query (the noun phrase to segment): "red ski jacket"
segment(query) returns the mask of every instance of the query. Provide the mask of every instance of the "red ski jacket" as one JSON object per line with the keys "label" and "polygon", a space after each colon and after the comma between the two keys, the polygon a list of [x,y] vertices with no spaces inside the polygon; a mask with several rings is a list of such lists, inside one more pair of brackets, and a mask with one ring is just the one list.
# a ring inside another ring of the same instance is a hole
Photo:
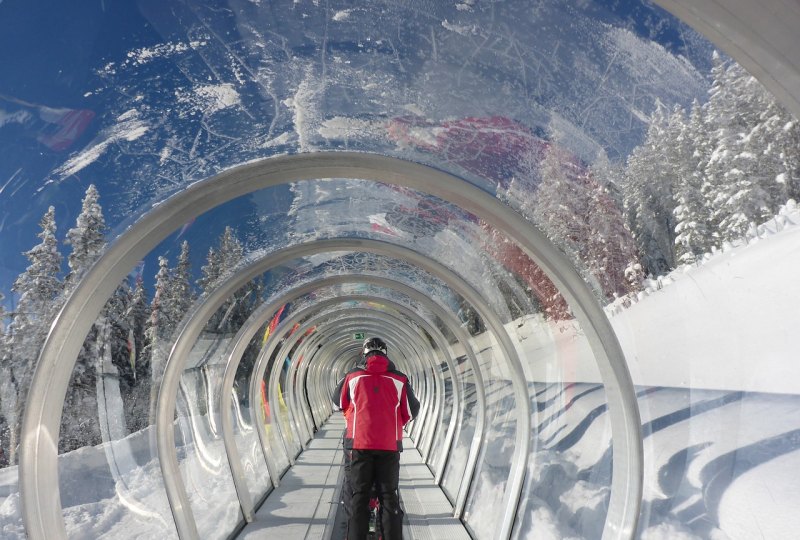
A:
{"label": "red ski jacket", "polygon": [[389,370],[389,358],[379,354],[374,354],[367,359],[366,368],[350,371],[342,383],[339,406],[345,413],[347,424],[344,447],[361,450],[377,450],[402,451],[402,428],[412,417],[412,410],[409,404],[408,393],[408,379],[401,373]]}

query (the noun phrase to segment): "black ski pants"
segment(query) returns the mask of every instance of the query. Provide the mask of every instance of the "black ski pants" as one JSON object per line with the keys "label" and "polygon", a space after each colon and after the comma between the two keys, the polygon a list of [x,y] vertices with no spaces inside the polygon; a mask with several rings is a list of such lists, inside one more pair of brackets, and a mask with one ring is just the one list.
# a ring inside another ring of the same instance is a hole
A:
{"label": "black ski pants", "polygon": [[402,529],[403,513],[400,507],[398,490],[400,457],[399,452],[378,450],[351,450],[350,485],[352,490],[350,519],[348,525],[348,540],[364,540],[367,536],[369,524],[369,503],[373,484],[377,486],[381,507],[381,521],[384,540],[402,540]]}

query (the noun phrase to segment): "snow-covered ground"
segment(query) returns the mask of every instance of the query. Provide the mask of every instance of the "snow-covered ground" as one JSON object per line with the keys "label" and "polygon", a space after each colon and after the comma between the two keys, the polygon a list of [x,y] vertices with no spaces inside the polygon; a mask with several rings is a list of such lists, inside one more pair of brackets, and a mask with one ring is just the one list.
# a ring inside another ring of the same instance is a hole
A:
{"label": "snow-covered ground", "polygon": [[[800,389],[800,364],[796,362],[798,315],[800,251],[800,209],[790,201],[773,220],[753,230],[749,238],[735,245],[728,245],[694,265],[686,266],[652,281],[633,303],[621,301],[606,308],[623,348],[637,392],[643,427],[645,458],[645,490],[639,537],[648,540],[795,538],[800,527]],[[610,481],[610,427],[601,379],[585,336],[574,321],[551,325],[535,317],[506,326],[516,341],[528,380],[538,390],[531,408],[538,409],[536,451],[529,464],[516,539],[600,537]],[[503,496],[490,465],[479,471],[487,502]],[[470,520],[475,531],[490,535],[494,520],[481,511]],[[535,381],[556,381],[543,388]],[[502,452],[500,440],[493,451]]]}
{"label": "snow-covered ground", "polygon": [[[800,296],[800,281],[796,277],[800,257],[800,211],[788,206],[777,220],[763,227],[750,242],[727,247],[695,266],[683,268],[652,283],[656,285],[629,307],[609,306],[608,313],[623,346],[639,396],[645,449],[645,496],[639,536],[645,540],[795,538],[800,527],[800,397],[800,366],[796,360],[797,300]],[[597,537],[602,527],[610,479],[610,431],[604,393],[590,351],[579,329],[567,323],[553,327],[533,318],[508,327],[526,361],[525,369],[532,389],[537,434],[515,536],[521,539]],[[158,466],[152,451],[147,430],[94,448],[85,448],[60,457],[62,503],[71,538],[176,537]],[[190,488],[190,499],[203,531],[238,521],[238,510],[219,439],[193,440],[186,429],[180,454],[182,470]],[[15,466],[0,471],[0,538],[24,538]],[[502,498],[501,463],[491,457],[507,454],[509,441],[498,437],[478,472],[478,497]],[[479,505],[468,506],[467,522],[478,534],[494,530],[495,516],[482,516]],[[241,449],[253,445],[242,440]]]}

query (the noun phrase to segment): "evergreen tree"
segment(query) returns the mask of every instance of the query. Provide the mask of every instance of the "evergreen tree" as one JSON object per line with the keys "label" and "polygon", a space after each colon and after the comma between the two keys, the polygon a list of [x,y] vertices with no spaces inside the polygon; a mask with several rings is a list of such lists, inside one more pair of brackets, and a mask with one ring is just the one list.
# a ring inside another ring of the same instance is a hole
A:
{"label": "evergreen tree", "polygon": [[241,243],[236,236],[235,232],[232,227],[227,226],[224,231],[219,240],[219,246],[220,262],[222,270],[221,274],[226,274],[238,265],[241,261],[243,257],[244,249]]}
{"label": "evergreen tree", "polygon": [[217,251],[213,246],[210,247],[207,255],[206,264],[201,267],[201,277],[197,280],[197,284],[203,293],[207,294],[212,290],[214,285],[220,277],[221,273],[221,260]]}
{"label": "evergreen tree", "polygon": [[788,198],[800,202],[800,122],[784,110],[781,116],[781,121],[778,125],[778,136],[775,142],[775,150],[781,157],[785,176],[778,179],[786,184]]}
{"label": "evergreen tree", "polygon": [[[6,326],[5,321],[8,315],[5,308],[3,304],[5,297],[1,292],[0,294],[0,336],[5,336]],[[0,339],[0,347],[4,347],[4,341]]]}
{"label": "evergreen tree", "polygon": [[717,58],[714,73],[715,79],[707,107],[709,120],[715,127],[715,146],[706,170],[708,183],[714,188],[709,197],[712,203],[712,218],[722,240],[732,241],[743,237],[758,224],[768,219],[786,199],[789,193],[782,153],[775,143],[780,137],[778,126],[782,123],[780,111],[773,99],[760,84],[737,64],[723,62]]}
{"label": "evergreen tree", "polygon": [[101,312],[101,320],[105,328],[106,340],[99,348],[103,350],[109,348],[111,361],[114,366],[121,381],[133,381],[135,374],[135,362],[131,357],[131,347],[128,339],[133,333],[134,327],[130,315],[132,304],[132,295],[126,281],[115,289],[115,291],[109,299]]}
{"label": "evergreen tree", "polygon": [[158,257],[159,269],[155,279],[155,291],[151,306],[150,316],[147,322],[145,333],[147,344],[146,353],[149,359],[152,383],[151,382],[149,405],[150,403],[149,424],[155,423],[155,408],[158,390],[170,349],[171,338],[177,322],[173,317],[176,312],[170,304],[170,296],[171,278],[168,259],[164,257]]}
{"label": "evergreen tree", "polygon": [[5,415],[9,431],[9,449],[7,457],[10,463],[16,463],[20,421],[24,404],[31,381],[34,367],[50,326],[51,321],[60,307],[63,294],[63,283],[58,279],[62,258],[58,250],[56,235],[55,211],[51,205],[40,222],[41,231],[38,235],[42,242],[24,254],[32,264],[14,281],[12,289],[19,297],[7,339],[5,352],[2,389]]}
{"label": "evergreen tree", "polygon": [[675,144],[678,150],[677,154],[681,164],[681,173],[676,183],[674,194],[676,206],[673,212],[676,220],[675,237],[676,257],[678,262],[687,264],[694,263],[698,257],[710,249],[713,242],[707,226],[707,210],[702,192],[703,174],[709,155],[708,145],[704,144],[706,140],[706,128],[703,113],[698,101],[694,100],[688,121],[681,129]]}
{"label": "evergreen tree", "polygon": [[587,232],[585,220],[574,218],[578,216],[586,216],[587,208],[587,201],[581,185],[574,177],[580,173],[580,166],[565,152],[552,145],[546,151],[541,164],[541,180],[536,191],[535,205],[532,214],[534,221],[549,238],[573,256],[579,257],[582,242],[587,236]]}
{"label": "evergreen tree", "polygon": [[670,144],[667,117],[664,112],[663,107],[659,106],[652,116],[645,141],[631,153],[627,161],[623,179],[624,209],[627,223],[635,238],[640,254],[641,261],[646,273],[653,275],[662,275],[674,267],[674,219],[673,183],[675,176],[672,172],[663,155],[663,149]]}
{"label": "evergreen tree", "polygon": [[585,265],[598,282],[603,293],[608,300],[626,294],[635,288],[626,276],[626,270],[629,266],[638,262],[637,252],[634,240],[625,222],[612,190],[614,184],[597,181],[591,173],[587,177],[589,210],[587,216],[588,233],[584,258]]}
{"label": "evergreen tree", "polygon": [[10,426],[9,419],[14,417],[14,413],[16,406],[16,392],[14,388],[11,367],[11,358],[7,339],[5,323],[7,315],[3,303],[4,295],[0,292],[0,468],[8,466],[10,434]]}
{"label": "evergreen tree", "polygon": [[131,349],[133,353],[133,376],[135,380],[145,379],[149,374],[149,360],[146,353],[147,349],[147,343],[145,332],[150,314],[150,310],[148,305],[147,292],[141,279],[136,281],[132,295],[131,304],[129,310],[129,317],[132,325],[133,333],[133,340],[131,345]]}
{"label": "evergreen tree", "polygon": [[105,244],[106,225],[99,201],[99,193],[94,185],[90,185],[87,189],[82,204],[82,209],[77,219],[75,227],[68,231],[65,244],[70,245],[72,249],[68,259],[70,271],[65,280],[69,286],[74,286],[77,278],[83,272],[97,259]]}
{"label": "evergreen tree", "polygon": [[787,114],[758,82],[755,78],[750,77],[752,83],[749,88],[764,105],[757,124],[752,128],[745,141],[745,151],[751,153],[757,161],[757,171],[754,175],[753,179],[763,186],[767,200],[768,214],[773,215],[778,208],[790,198],[790,185],[794,175],[785,159],[787,149],[790,154],[797,155],[800,151],[800,147],[786,148],[785,143],[785,137],[787,133],[784,129],[787,124],[791,124],[791,117]]}
{"label": "evergreen tree", "polygon": [[[104,307],[85,339],[75,365],[66,397],[61,423],[61,434],[58,447],[63,452],[84,446],[98,444],[101,440],[98,422],[97,383],[103,372],[102,359],[110,346],[109,352],[113,351],[114,345],[102,337],[118,336],[108,327],[117,323],[123,313],[114,311],[119,309],[118,300],[124,293],[118,290]],[[67,232],[65,243],[72,248],[68,258],[69,272],[65,281],[68,289],[75,288],[80,278],[99,257],[105,245],[106,226],[97,190],[93,184],[87,188],[75,226]]]}
{"label": "evergreen tree", "polygon": [[710,96],[706,107],[708,123],[713,129],[713,137],[714,147],[706,168],[706,181],[703,189],[707,204],[711,212],[711,226],[720,236],[720,240],[728,240],[741,236],[739,229],[748,225],[746,217],[738,207],[747,191],[741,194],[742,183],[747,181],[751,163],[746,164],[745,171],[737,169],[735,162],[737,158],[741,163],[742,139],[753,123],[752,118],[755,113],[751,105],[744,100],[741,73],[715,53],[712,71],[713,82],[709,92]]}
{"label": "evergreen tree", "polygon": [[145,332],[150,313],[146,290],[140,278],[135,283],[128,312],[128,319],[132,327],[128,337],[128,360],[131,366],[133,381],[127,383],[128,391],[122,394],[125,404],[126,419],[128,427],[131,432],[145,428],[148,424],[149,418],[151,378],[149,354],[151,350],[146,339]]}
{"label": "evergreen tree", "polygon": [[159,269],[155,277],[155,286],[154,295],[151,305],[150,317],[146,326],[146,338],[151,347],[155,344],[169,341],[178,322],[175,317],[178,312],[175,308],[170,290],[172,286],[172,276],[169,269],[169,260],[165,257],[158,257]]}
{"label": "evergreen tree", "polygon": [[188,311],[195,299],[195,293],[191,281],[191,267],[189,243],[185,240],[181,246],[181,251],[173,274],[172,285],[172,293],[175,299],[175,306],[179,314],[184,314]]}
{"label": "evergreen tree", "polygon": [[[207,264],[202,267],[202,277],[197,281],[205,294],[209,293],[220,279],[222,279],[240,263],[243,257],[244,249],[241,243],[236,237],[234,230],[230,227],[226,227],[219,239],[217,249],[210,248],[207,257]],[[229,298],[209,320],[207,327],[208,332],[223,333],[229,333],[237,328],[237,322],[241,321],[244,313],[250,314],[251,309],[248,304],[253,300],[250,286],[245,286]]]}

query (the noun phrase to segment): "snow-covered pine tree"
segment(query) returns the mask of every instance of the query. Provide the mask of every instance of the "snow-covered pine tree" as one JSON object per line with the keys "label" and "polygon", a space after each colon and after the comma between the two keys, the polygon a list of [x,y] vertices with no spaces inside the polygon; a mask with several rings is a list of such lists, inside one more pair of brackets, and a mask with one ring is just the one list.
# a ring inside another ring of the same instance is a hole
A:
{"label": "snow-covered pine tree", "polygon": [[61,267],[62,257],[58,250],[56,235],[55,210],[51,205],[40,222],[41,232],[37,235],[42,241],[24,254],[32,264],[13,282],[12,290],[19,295],[16,309],[13,313],[8,335],[4,378],[3,391],[5,403],[14,404],[5,415],[9,426],[9,445],[8,458],[10,463],[16,463],[20,421],[24,404],[30,384],[35,364],[53,318],[60,308],[63,295],[63,284],[58,277]]}
{"label": "snow-covered pine tree", "polygon": [[545,152],[540,168],[540,180],[536,193],[532,216],[533,220],[549,238],[573,256],[579,259],[583,241],[587,236],[586,223],[584,219],[576,219],[577,216],[585,216],[588,208],[586,194],[576,178],[582,172],[574,157],[554,145],[550,145]]}
{"label": "snow-covered pine tree", "polygon": [[[197,284],[204,295],[210,294],[213,290],[215,285],[222,275],[222,259],[217,249],[216,250],[213,246],[209,248],[206,259],[206,264],[201,267],[201,277],[197,280]],[[206,330],[210,331],[214,331],[218,325],[222,317],[218,310],[209,320],[206,326]]]}
{"label": "snow-covered pine tree", "polygon": [[130,392],[133,381],[128,344],[128,338],[133,329],[128,313],[131,302],[131,292],[126,279],[115,290],[104,306],[96,323],[98,330],[95,349],[95,364],[97,372],[96,393],[99,405],[107,413],[111,413],[105,426],[99,426],[101,439],[121,437],[131,432],[130,426],[124,421],[126,397]]}
{"label": "snow-covered pine tree", "polygon": [[676,256],[678,262],[688,264],[694,263],[702,254],[710,250],[713,241],[707,227],[707,210],[702,192],[703,172],[708,160],[709,151],[706,127],[702,109],[699,102],[695,99],[688,119],[678,134],[675,142],[677,159],[680,159],[680,175],[674,188],[675,207],[673,211],[676,223],[675,230],[676,236],[675,240]]}
{"label": "snow-covered pine tree", "polygon": [[159,269],[155,277],[155,284],[154,295],[151,305],[151,312],[145,330],[149,351],[151,372],[154,382],[160,381],[169,350],[169,344],[177,323],[174,317],[176,313],[170,292],[172,285],[172,278],[169,268],[169,260],[165,257],[158,257]]}
{"label": "snow-covered pine tree", "polygon": [[149,360],[146,354],[147,348],[147,342],[145,334],[148,320],[150,316],[150,308],[148,304],[147,291],[143,284],[143,280],[138,279],[135,284],[129,310],[129,319],[131,322],[133,330],[133,341],[131,344],[131,350],[134,354],[132,358],[134,380],[146,378],[149,374]]}
{"label": "snow-covered pine tree", "polygon": [[672,213],[674,207],[672,182],[675,177],[664,157],[664,150],[669,144],[668,119],[663,107],[660,103],[652,115],[645,141],[633,151],[627,159],[623,182],[623,198],[626,221],[635,238],[645,272],[651,275],[662,275],[674,267],[674,219]]}
{"label": "snow-covered pine tree", "polygon": [[773,96],[754,77],[747,75],[745,90],[752,95],[751,100],[757,103],[761,109],[756,124],[747,135],[745,141],[745,150],[753,154],[758,163],[758,172],[753,177],[762,187],[765,192],[770,215],[777,213],[778,209],[789,199],[797,196],[797,180],[800,163],[800,131],[795,118],[779,105]]}
{"label": "snow-covered pine tree", "polygon": [[171,348],[172,336],[178,321],[174,319],[176,312],[172,303],[173,298],[169,292],[172,285],[172,277],[169,270],[169,262],[167,257],[158,257],[159,269],[155,277],[155,287],[150,314],[146,327],[145,333],[147,344],[147,353],[150,363],[151,376],[149,421],[152,425],[155,421],[155,408],[160,381],[163,376],[166,363]]}
{"label": "snow-covered pine tree", "polygon": [[197,284],[203,294],[209,294],[213,289],[213,287],[221,275],[221,259],[216,249],[212,245],[209,249],[206,260],[206,264],[201,267],[201,277],[197,280]]}
{"label": "snow-covered pine tree", "polygon": [[[162,278],[168,281],[169,286],[164,289],[163,293],[159,298],[160,317],[169,321],[170,329],[170,334],[175,330],[190,308],[196,297],[191,281],[191,271],[190,250],[188,242],[184,241],[181,247],[181,251],[175,268],[163,270]],[[162,274],[161,268],[158,273]]]}
{"label": "snow-covered pine tree", "polygon": [[751,105],[745,101],[740,74],[731,63],[724,60],[715,52],[713,59],[714,65],[712,69],[713,82],[709,92],[709,100],[705,107],[707,114],[707,124],[711,126],[714,146],[705,171],[706,180],[703,190],[707,205],[711,212],[711,227],[720,235],[720,242],[739,237],[745,231],[739,231],[741,224],[747,225],[746,217],[737,207],[742,202],[742,197],[737,195],[741,189],[740,182],[746,180],[744,171],[738,170],[734,163],[742,150],[742,140],[753,124],[752,117],[756,114]]}
{"label": "snow-covered pine tree", "polygon": [[777,180],[785,182],[787,189],[787,194],[789,198],[800,202],[800,121],[789,113],[785,111],[781,118],[786,120],[782,126],[778,125],[778,129],[774,143],[776,152],[782,157],[783,168],[785,176]]}
{"label": "snow-covered pine tree", "polygon": [[[232,228],[229,225],[219,237],[217,250],[210,247],[207,258],[207,264],[201,268],[203,274],[198,283],[205,293],[211,292],[218,281],[222,279],[240,263],[243,257],[244,249]],[[240,320],[243,312],[249,312],[247,307],[248,289],[246,285],[229,298],[209,320],[207,327],[208,332],[223,333],[229,333],[236,328],[235,322]]]}
{"label": "snow-covered pine tree", "polygon": [[184,241],[181,246],[181,251],[175,268],[173,273],[172,292],[175,299],[175,307],[181,315],[186,314],[194,301],[196,296],[191,280],[192,273],[191,271],[190,248],[188,241]]}
{"label": "snow-covered pine tree", "polygon": [[68,258],[69,272],[65,279],[66,287],[70,289],[75,286],[76,282],[82,273],[88,269],[98,257],[105,245],[106,226],[99,200],[99,192],[93,184],[87,188],[82,204],[82,209],[76,221],[76,225],[68,231],[65,244],[70,245],[72,250]]}
{"label": "snow-covered pine tree", "polygon": [[[5,295],[0,292],[0,336],[4,336],[6,329],[6,319],[8,314],[3,303],[5,299]],[[4,341],[0,340],[0,347],[3,347],[3,342]]]}
{"label": "snow-covered pine tree", "polygon": [[616,187],[611,180],[612,168],[607,164],[600,164],[591,168],[586,180],[589,211],[587,215],[588,235],[586,243],[585,263],[591,273],[597,280],[607,300],[624,295],[639,287],[633,283],[626,277],[626,269],[630,266],[638,263],[638,256],[635,242],[632,235],[627,227],[617,200],[618,194],[613,191]]}
{"label": "snow-covered pine tree", "polygon": [[5,296],[0,292],[0,468],[8,466],[10,426],[8,419],[14,417],[14,410],[16,406],[16,394],[13,384],[13,379],[10,367],[11,359],[8,348],[5,322],[7,315],[3,302]]}
{"label": "snow-covered pine tree", "polygon": [[[102,370],[101,360],[105,352],[104,348],[113,344],[98,340],[105,330],[107,324],[111,324],[107,304],[85,338],[83,346],[78,356],[65,399],[64,412],[62,416],[59,449],[63,452],[84,446],[98,444],[101,439],[98,423],[97,382]],[[76,287],[81,277],[99,257],[105,245],[106,225],[99,199],[99,193],[94,185],[90,185],[85,192],[81,211],[77,217],[75,226],[67,232],[65,244],[71,246],[71,252],[68,258],[69,272],[65,280],[65,286],[68,292]]]}
{"label": "snow-covered pine tree", "polygon": [[129,388],[129,393],[123,393],[123,398],[126,402],[125,411],[127,424],[130,431],[137,431],[146,427],[149,420],[151,379],[149,354],[150,348],[145,337],[145,331],[150,314],[147,295],[142,279],[137,279],[134,288],[128,313],[128,317],[132,330],[128,337],[128,361],[131,366],[133,381]]}

